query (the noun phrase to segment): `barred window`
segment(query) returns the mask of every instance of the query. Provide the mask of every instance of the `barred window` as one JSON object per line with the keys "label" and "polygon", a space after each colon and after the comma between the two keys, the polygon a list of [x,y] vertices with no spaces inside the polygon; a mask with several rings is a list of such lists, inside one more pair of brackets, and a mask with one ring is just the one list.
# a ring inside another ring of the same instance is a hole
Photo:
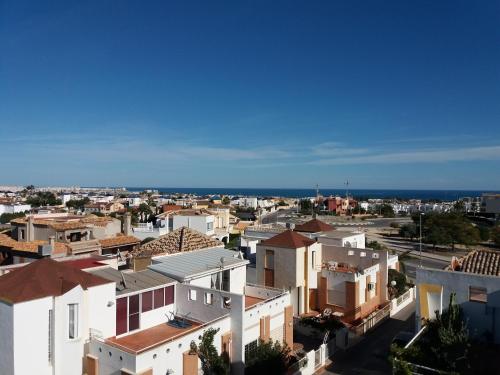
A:
{"label": "barred window", "polygon": [[258,340],[255,340],[245,345],[245,362],[251,359],[255,352],[258,346]]}

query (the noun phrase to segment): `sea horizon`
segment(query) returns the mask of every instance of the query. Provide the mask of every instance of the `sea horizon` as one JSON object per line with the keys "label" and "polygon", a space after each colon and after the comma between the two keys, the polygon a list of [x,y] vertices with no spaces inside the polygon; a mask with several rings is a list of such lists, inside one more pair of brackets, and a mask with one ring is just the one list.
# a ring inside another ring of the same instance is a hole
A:
{"label": "sea horizon", "polygon": [[[498,190],[480,190],[426,189],[333,189],[323,189],[319,188],[319,193],[324,196],[328,196],[333,195],[344,196],[348,193],[350,196],[357,197],[379,199],[394,199],[396,198],[407,199],[434,200],[449,201],[465,197],[478,197],[485,193],[500,193]],[[245,196],[299,198],[312,197],[316,195],[316,189],[284,188],[217,188],[205,187],[201,188],[159,187],[150,187],[124,187],[131,192],[139,192],[147,190],[156,190],[163,193],[170,193],[193,194],[198,196],[215,195],[238,195]]]}

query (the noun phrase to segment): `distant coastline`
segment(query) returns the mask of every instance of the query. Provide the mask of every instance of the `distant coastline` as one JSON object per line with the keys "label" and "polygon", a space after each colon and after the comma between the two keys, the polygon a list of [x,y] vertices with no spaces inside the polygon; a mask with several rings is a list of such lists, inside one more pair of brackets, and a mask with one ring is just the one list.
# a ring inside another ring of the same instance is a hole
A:
{"label": "distant coastline", "polygon": [[[273,196],[296,198],[312,197],[316,194],[314,189],[291,189],[269,188],[184,188],[162,187],[126,187],[127,190],[133,192],[140,192],[148,189],[155,190],[166,193],[173,193],[194,194],[200,196],[216,194],[227,195],[235,195],[265,197],[275,197]],[[500,193],[499,191],[483,190],[413,190],[391,189],[349,189],[349,196],[378,199],[391,199],[395,198],[408,199],[433,200],[450,201],[465,197],[477,197],[484,193]],[[320,194],[324,196],[337,195],[346,196],[346,189],[320,189]]]}

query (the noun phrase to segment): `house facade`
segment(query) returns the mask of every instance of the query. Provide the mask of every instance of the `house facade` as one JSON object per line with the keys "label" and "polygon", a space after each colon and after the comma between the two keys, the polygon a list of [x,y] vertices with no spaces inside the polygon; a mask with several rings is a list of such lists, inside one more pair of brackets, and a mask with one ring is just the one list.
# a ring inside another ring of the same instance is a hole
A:
{"label": "house facade", "polygon": [[451,293],[455,293],[455,301],[461,308],[467,323],[470,335],[479,339],[489,338],[496,344],[500,343],[500,330],[497,323],[500,318],[500,255],[496,252],[481,250],[476,250],[459,259],[453,259],[450,265],[444,270],[417,268],[416,278],[417,290],[416,325],[419,330],[425,319],[435,319],[437,310],[440,314],[448,305]]}

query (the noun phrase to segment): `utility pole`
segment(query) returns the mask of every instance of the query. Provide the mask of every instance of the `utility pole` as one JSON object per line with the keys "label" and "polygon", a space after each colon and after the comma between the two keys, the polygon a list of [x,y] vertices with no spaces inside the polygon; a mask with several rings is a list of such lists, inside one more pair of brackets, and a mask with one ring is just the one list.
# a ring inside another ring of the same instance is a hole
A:
{"label": "utility pole", "polygon": [[424,214],[422,211],[419,215],[419,225],[420,233],[419,250],[419,254],[420,258],[419,263],[419,267],[422,268],[422,217]]}

